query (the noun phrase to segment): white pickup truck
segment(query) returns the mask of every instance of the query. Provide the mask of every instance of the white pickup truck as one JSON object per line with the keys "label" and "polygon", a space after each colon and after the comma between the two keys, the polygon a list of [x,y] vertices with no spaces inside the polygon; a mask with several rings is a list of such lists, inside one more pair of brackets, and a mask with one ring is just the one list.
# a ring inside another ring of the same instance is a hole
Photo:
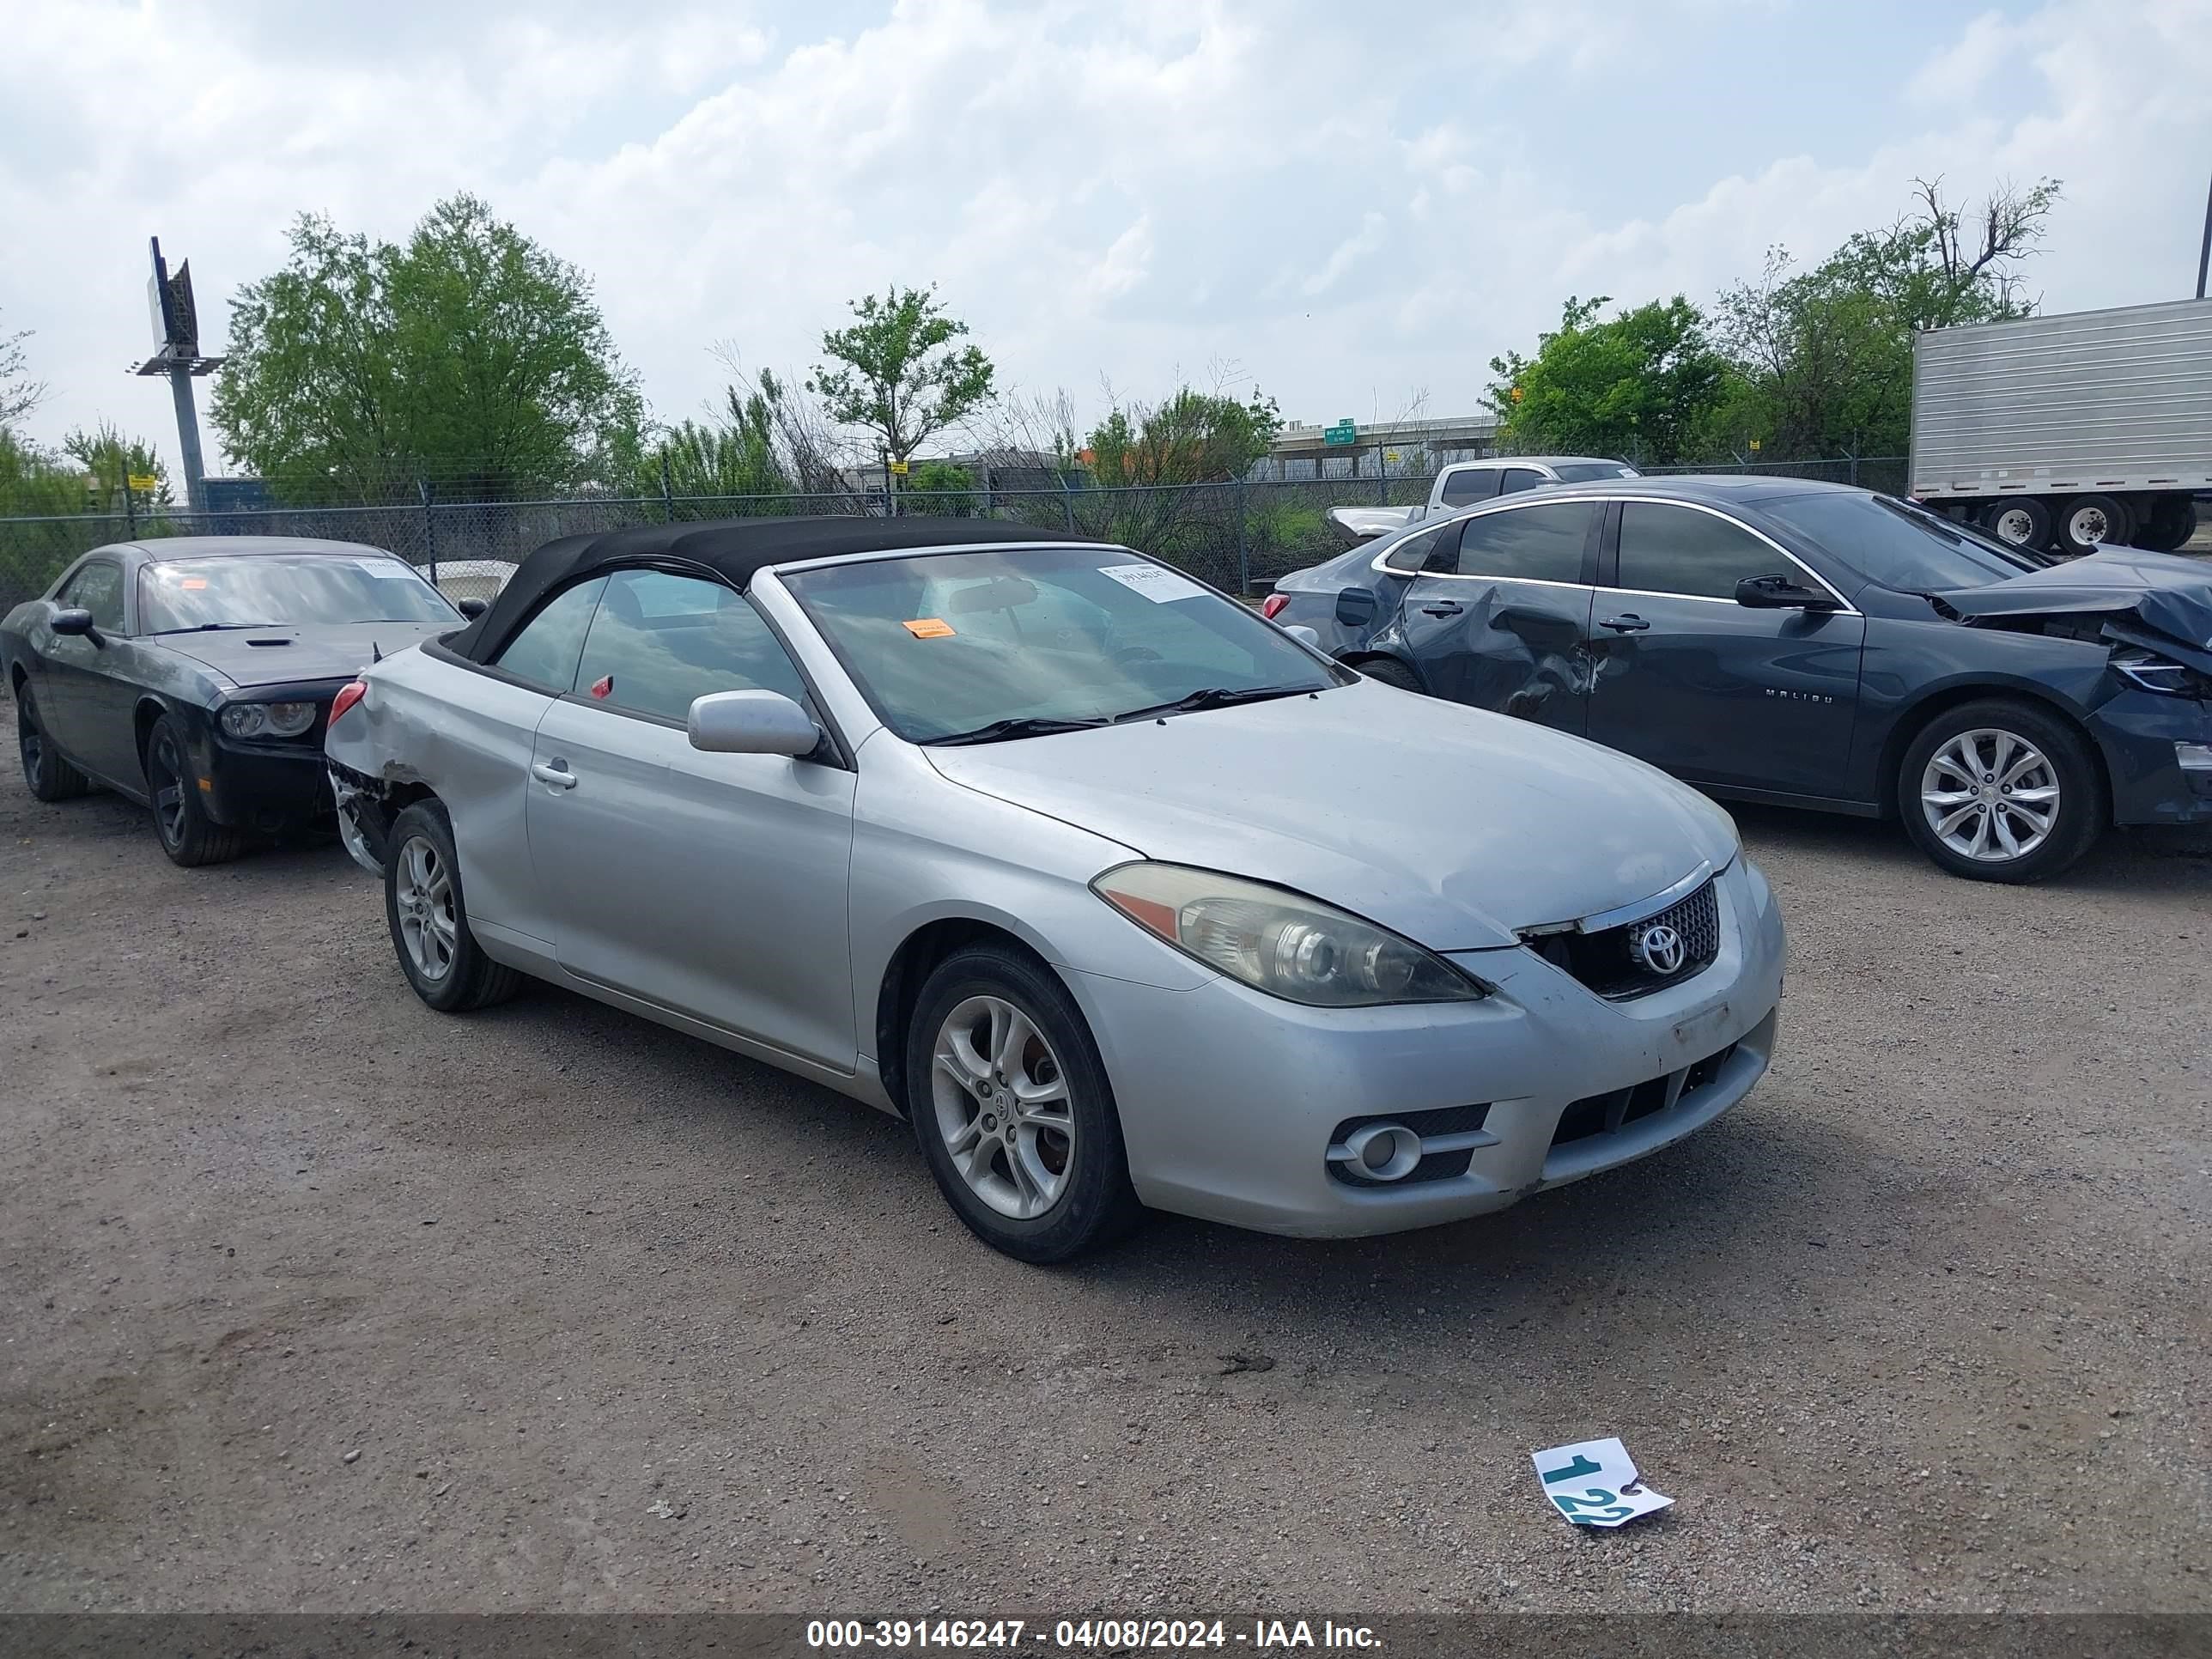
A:
{"label": "white pickup truck", "polygon": [[1573,483],[1640,476],[1635,469],[1620,461],[1586,457],[1516,456],[1451,465],[1438,473],[1426,504],[1405,507],[1333,507],[1323,515],[1347,545],[1357,545],[1422,521],[1505,494],[1556,483]]}

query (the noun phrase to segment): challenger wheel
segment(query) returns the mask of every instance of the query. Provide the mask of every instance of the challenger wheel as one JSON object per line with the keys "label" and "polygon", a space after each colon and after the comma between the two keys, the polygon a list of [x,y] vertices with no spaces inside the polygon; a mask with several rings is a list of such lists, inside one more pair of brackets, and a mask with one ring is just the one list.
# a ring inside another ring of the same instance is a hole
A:
{"label": "challenger wheel", "polygon": [[907,1036],[906,1104],[926,1160],[946,1200],[975,1236],[1005,1254],[1034,1263],[1057,1263],[1110,1242],[1129,1230],[1143,1213],[1130,1183],[1116,1109],[1096,1046],[1072,998],[1048,968],[1006,945],[980,945],[960,951],[936,968],[921,988]]}
{"label": "challenger wheel", "polygon": [[1899,805],[1909,835],[1935,862],[1951,873],[1974,879],[2008,883],[2031,883],[2055,875],[2075,862],[2096,841],[2109,817],[2102,778],[2086,738],[2065,720],[2024,702],[1996,699],[1967,703],[1939,714],[1916,738],[1903,757],[1897,782]]}
{"label": "challenger wheel", "polygon": [[19,755],[26,783],[35,798],[45,802],[58,802],[83,795],[91,788],[90,780],[64,759],[52,745],[40,722],[28,684],[18,687],[16,695]]}
{"label": "challenger wheel", "polygon": [[155,823],[162,848],[172,862],[187,868],[223,862],[236,857],[246,844],[242,832],[214,822],[206,811],[199,777],[190,762],[188,747],[180,724],[166,714],[156,720],[147,738],[144,769]]}

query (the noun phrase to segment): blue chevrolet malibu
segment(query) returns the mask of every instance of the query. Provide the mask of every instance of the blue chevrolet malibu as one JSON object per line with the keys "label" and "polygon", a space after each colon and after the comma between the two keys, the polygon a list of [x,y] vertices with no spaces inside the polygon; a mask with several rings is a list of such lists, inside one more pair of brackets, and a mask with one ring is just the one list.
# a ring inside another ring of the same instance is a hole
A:
{"label": "blue chevrolet malibu", "polygon": [[1937,865],[1964,878],[2019,883],[2051,877],[2085,854],[2107,826],[2212,823],[2212,568],[2192,558],[2114,547],[2061,562],[2002,545],[1911,501],[1802,480],[1684,477],[1614,481],[1532,492],[1370,544],[1278,582],[1265,612],[1377,680],[1547,725],[1631,753],[1715,795],[1898,819]]}

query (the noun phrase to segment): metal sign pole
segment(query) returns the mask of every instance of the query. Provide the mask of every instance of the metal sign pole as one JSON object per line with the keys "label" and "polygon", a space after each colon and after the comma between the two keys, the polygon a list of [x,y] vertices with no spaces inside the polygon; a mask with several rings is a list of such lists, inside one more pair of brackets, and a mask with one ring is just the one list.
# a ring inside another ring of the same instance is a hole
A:
{"label": "metal sign pole", "polygon": [[2196,297],[2201,300],[2206,297],[2208,267],[2212,267],[2212,188],[2209,188],[2203,238],[2201,249]]}
{"label": "metal sign pole", "polygon": [[180,462],[185,484],[188,508],[196,516],[207,512],[204,475],[190,366],[180,363],[172,365],[168,370],[178,422]]}

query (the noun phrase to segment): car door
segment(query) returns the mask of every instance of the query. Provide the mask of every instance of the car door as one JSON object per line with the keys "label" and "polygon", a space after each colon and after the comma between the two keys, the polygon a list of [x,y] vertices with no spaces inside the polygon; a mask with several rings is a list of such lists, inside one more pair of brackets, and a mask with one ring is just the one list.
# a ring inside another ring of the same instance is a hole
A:
{"label": "car door", "polygon": [[1467,465],[1448,470],[1443,477],[1439,496],[1439,507],[1455,511],[1493,499],[1498,492],[1500,471],[1496,466]]}
{"label": "car door", "polygon": [[[1844,795],[1866,621],[1775,541],[1717,510],[1673,501],[1626,501],[1608,540],[1589,647],[1597,663],[1587,735],[1698,783],[1826,798]],[[1735,603],[1739,580],[1777,575],[1830,592],[1837,610],[1759,610]]]}
{"label": "car door", "polygon": [[1578,733],[1584,728],[1587,667],[1583,650],[1590,617],[1601,503],[1550,500],[1492,507],[1462,520],[1457,538],[1445,537],[1407,586],[1401,613],[1401,635],[1429,689],[1437,695]]}
{"label": "car door", "polygon": [[550,912],[557,961],[575,975],[842,1072],[857,1060],[847,916],[855,775],[841,763],[700,751],[690,746],[684,720],[695,697],[727,690],[769,689],[807,703],[805,684],[776,635],[745,597],[716,580],[652,569],[611,574],[584,642],[575,690],[549,708],[537,731],[526,816],[532,860]]}
{"label": "car door", "polygon": [[1507,468],[1503,472],[1499,490],[1500,495],[1508,495],[1539,487],[1555,481],[1547,471],[1532,467],[1522,466]]}
{"label": "car door", "polygon": [[138,776],[128,698],[118,722],[113,713],[118,694],[114,675],[119,643],[125,636],[124,575],[120,562],[110,556],[84,562],[55,597],[58,607],[87,609],[100,636],[60,635],[44,629],[39,648],[44,663],[44,683],[38,694],[40,715],[49,736],[66,756],[98,775],[129,783]]}

